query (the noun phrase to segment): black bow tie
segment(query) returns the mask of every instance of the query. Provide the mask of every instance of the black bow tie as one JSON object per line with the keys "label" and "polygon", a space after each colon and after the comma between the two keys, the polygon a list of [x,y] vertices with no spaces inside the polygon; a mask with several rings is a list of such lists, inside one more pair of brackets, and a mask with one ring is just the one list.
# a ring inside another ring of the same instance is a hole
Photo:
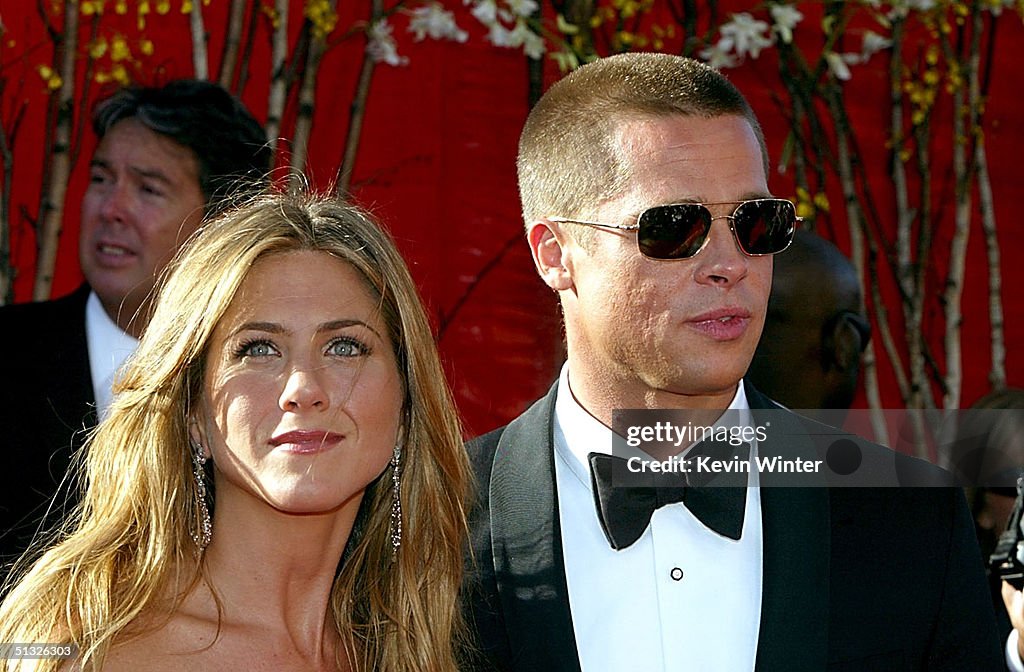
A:
{"label": "black bow tie", "polygon": [[[617,480],[620,475],[628,474],[626,458],[606,454],[590,453],[591,478],[598,516],[603,530],[612,548],[619,551],[635,543],[646,529],[655,510],[668,504],[682,502],[705,526],[730,539],[737,540],[741,537],[744,518],[747,473],[728,474],[728,482],[745,484],[725,486],[716,485],[706,486],[707,475],[692,472],[685,475],[686,485],[637,487],[618,484],[613,485],[613,470]],[[695,447],[686,457],[693,458],[703,454],[717,459],[748,458],[750,446],[711,446],[706,442]],[[675,474],[670,477],[676,484],[683,480],[683,474]]]}

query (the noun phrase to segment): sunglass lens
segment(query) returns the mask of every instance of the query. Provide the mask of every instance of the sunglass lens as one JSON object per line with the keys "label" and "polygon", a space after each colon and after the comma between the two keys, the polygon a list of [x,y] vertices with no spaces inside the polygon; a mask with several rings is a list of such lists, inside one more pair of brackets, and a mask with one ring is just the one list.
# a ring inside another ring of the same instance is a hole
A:
{"label": "sunglass lens", "polygon": [[795,232],[796,220],[795,207],[790,201],[779,199],[761,199],[741,203],[734,212],[733,224],[739,243],[748,254],[757,255],[773,254],[785,250],[791,242]]}
{"label": "sunglass lens", "polygon": [[692,257],[702,248],[711,224],[711,214],[704,206],[696,204],[674,204],[654,207],[643,212],[639,219],[638,244],[642,254],[655,259],[680,259]]}

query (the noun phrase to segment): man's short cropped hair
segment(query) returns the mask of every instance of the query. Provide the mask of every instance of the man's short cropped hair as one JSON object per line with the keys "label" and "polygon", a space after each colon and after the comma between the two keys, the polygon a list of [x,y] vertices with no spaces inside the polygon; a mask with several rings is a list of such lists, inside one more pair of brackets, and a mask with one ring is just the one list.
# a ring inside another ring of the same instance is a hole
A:
{"label": "man's short cropped hair", "polygon": [[200,186],[207,200],[206,215],[217,214],[234,203],[262,190],[268,183],[272,157],[264,129],[239,100],[218,84],[206,81],[185,79],[172,81],[160,87],[133,86],[121,89],[97,105],[93,115],[93,128],[100,139],[117,123],[126,119],[136,119],[147,128],[191,150],[198,160]]}
{"label": "man's short cropped hair", "polygon": [[768,170],[768,158],[762,130],[746,99],[721,73],[698,61],[675,55],[651,53],[628,53],[597,60],[581,67],[553,85],[531,111],[520,138],[517,165],[521,202],[526,225],[549,216],[588,217],[601,203],[624,192],[630,177],[630,168],[616,143],[616,130],[625,120],[681,115],[709,118],[727,115],[740,115],[749,122],[761,147],[766,174]]}

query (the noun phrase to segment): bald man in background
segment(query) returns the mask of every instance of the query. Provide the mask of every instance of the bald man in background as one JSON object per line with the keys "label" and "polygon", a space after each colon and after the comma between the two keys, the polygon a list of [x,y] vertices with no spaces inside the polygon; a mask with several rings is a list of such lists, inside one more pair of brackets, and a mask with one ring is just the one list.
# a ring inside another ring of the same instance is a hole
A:
{"label": "bald man in background", "polygon": [[787,251],[776,256],[772,286],[764,329],[747,376],[758,390],[792,409],[849,409],[856,394],[861,356],[870,339],[870,324],[863,315],[861,292],[855,268],[834,244],[807,230],[798,230],[793,243]]}

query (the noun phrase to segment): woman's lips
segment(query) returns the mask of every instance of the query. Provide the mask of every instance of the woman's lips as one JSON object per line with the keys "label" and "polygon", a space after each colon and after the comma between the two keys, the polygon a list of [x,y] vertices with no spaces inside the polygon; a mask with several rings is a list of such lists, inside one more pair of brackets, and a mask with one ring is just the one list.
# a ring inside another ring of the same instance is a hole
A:
{"label": "woman's lips", "polygon": [[345,438],[344,435],[322,430],[294,430],[274,436],[269,443],[273,446],[292,453],[308,454],[321,452],[327,450],[341,442]]}

